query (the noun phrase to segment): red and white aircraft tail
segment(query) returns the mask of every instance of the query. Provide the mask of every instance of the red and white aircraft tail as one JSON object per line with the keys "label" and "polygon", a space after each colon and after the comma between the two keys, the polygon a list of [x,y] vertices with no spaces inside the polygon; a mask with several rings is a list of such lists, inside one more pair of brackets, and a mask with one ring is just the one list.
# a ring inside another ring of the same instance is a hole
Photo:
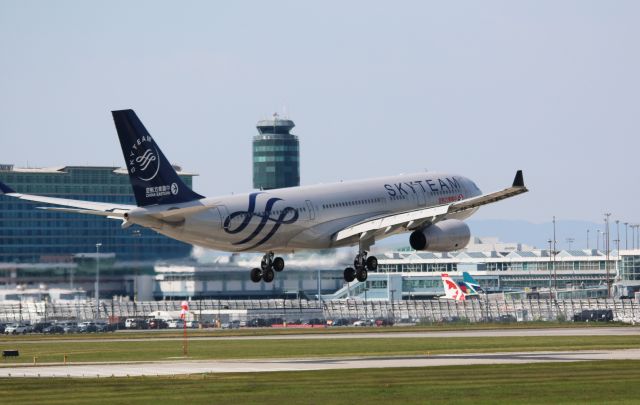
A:
{"label": "red and white aircraft tail", "polygon": [[441,276],[445,292],[445,296],[443,298],[456,300],[461,301],[465,301],[467,294],[460,285],[453,280],[448,274],[444,273]]}

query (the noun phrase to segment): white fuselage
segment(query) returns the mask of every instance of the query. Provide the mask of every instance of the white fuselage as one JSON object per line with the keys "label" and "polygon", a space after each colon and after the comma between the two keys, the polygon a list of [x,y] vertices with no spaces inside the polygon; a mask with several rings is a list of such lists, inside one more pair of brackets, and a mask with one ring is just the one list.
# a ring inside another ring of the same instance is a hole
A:
{"label": "white fuselage", "polygon": [[[188,216],[180,223],[155,227],[157,231],[170,237],[203,247],[234,252],[244,251],[259,252],[290,252],[301,249],[322,249],[357,244],[357,239],[344,240],[337,243],[333,240],[336,232],[365,220],[415,209],[427,208],[481,195],[479,188],[468,178],[451,174],[426,172],[365,180],[253,192],[245,194],[203,199],[195,203],[212,208]],[[476,208],[450,216],[450,218],[465,219],[474,213]],[[193,203],[175,204],[176,209],[195,205]],[[167,206],[157,207],[166,210]]]}

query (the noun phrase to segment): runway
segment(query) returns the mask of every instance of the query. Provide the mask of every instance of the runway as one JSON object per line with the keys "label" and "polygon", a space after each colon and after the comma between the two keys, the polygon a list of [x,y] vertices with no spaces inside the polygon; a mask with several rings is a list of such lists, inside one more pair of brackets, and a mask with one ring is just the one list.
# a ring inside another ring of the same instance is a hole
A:
{"label": "runway", "polygon": [[[316,333],[302,333],[259,335],[228,336],[224,335],[200,336],[190,331],[190,341],[241,340],[289,340],[338,339],[376,339],[421,338],[510,337],[561,336],[640,336],[640,327],[588,327],[584,328],[554,328],[532,329],[498,329],[476,330],[406,332],[395,330],[391,332],[374,332]],[[165,336],[149,337],[126,337],[126,333],[119,333],[108,338],[80,337],[67,338],[67,336],[61,337],[55,341],[74,342],[111,342],[152,341],[183,340],[180,336],[169,337]],[[25,335],[24,340],[20,339],[20,343],[41,343],[46,340],[42,339],[34,340]],[[9,341],[15,342],[16,338],[6,339],[0,338],[0,342]]]}
{"label": "runway", "polygon": [[239,373],[344,369],[356,369],[451,366],[459,365],[518,364],[552,362],[598,361],[609,360],[640,360],[640,349],[621,350],[567,351],[462,354],[387,357],[279,359],[205,361],[176,360],[172,361],[125,363],[102,363],[38,366],[16,366],[0,367],[0,378],[9,377],[94,377],[163,376],[185,374],[216,373]]}

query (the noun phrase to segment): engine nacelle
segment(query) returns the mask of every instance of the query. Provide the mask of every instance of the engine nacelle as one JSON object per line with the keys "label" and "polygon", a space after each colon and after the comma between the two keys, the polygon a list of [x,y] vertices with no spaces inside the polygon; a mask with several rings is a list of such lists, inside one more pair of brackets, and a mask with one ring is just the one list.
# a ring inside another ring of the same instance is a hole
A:
{"label": "engine nacelle", "polygon": [[420,251],[447,252],[462,249],[469,243],[470,237],[470,230],[466,223],[462,221],[454,219],[449,219],[438,222],[423,229],[414,231],[410,236],[410,244],[413,249]]}

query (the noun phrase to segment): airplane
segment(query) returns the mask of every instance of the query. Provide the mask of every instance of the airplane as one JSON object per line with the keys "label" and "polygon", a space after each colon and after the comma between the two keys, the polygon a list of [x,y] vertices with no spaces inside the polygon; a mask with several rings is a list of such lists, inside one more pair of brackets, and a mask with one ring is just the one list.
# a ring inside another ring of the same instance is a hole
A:
{"label": "airplane", "polygon": [[468,298],[474,298],[478,297],[478,293],[471,289],[467,288],[466,283],[462,282],[458,283],[453,280],[448,274],[444,273],[441,276],[445,292],[445,295],[440,298],[460,301],[464,301]]}
{"label": "airplane", "polygon": [[527,192],[521,170],[517,171],[512,186],[496,192],[483,194],[471,179],[456,174],[428,172],[337,183],[255,191],[245,194],[206,198],[186,186],[133,110],[111,111],[137,205],[128,205],[67,199],[18,193],[0,181],[0,194],[29,201],[53,205],[38,208],[50,211],[94,215],[122,221],[122,228],[137,225],[149,228],[161,234],[191,244],[222,251],[263,253],[260,267],[251,269],[250,277],[253,282],[272,282],[276,273],[285,268],[284,258],[275,255],[301,250],[359,246],[353,265],[344,269],[344,281],[366,281],[369,272],[378,269],[377,257],[367,254],[375,241],[396,234],[410,232],[409,241],[412,248],[421,251],[447,252],[464,248],[470,240],[470,231],[464,220],[477,211],[479,207]]}
{"label": "airplane", "polygon": [[463,272],[463,282],[467,289],[474,293],[485,293],[485,291],[480,285],[467,271]]}

